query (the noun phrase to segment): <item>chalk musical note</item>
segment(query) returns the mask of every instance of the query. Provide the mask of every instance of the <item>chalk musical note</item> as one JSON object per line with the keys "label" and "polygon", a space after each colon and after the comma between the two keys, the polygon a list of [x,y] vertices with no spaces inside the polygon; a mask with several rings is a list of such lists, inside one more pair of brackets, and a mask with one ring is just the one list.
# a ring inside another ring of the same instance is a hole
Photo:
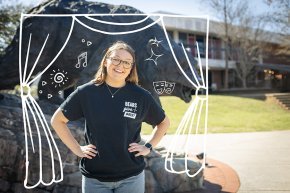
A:
{"label": "chalk musical note", "polygon": [[87,52],[85,52],[81,53],[78,57],[78,62],[75,66],[76,68],[80,68],[81,64],[84,68],[85,67],[87,66]]}

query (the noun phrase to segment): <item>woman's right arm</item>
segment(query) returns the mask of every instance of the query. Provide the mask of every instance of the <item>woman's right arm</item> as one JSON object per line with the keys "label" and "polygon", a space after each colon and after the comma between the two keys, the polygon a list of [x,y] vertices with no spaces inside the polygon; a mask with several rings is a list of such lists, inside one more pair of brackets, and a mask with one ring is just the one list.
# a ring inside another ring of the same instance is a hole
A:
{"label": "woman's right arm", "polygon": [[80,146],[79,144],[73,136],[68,127],[67,128],[67,123],[69,120],[65,117],[60,108],[58,108],[54,114],[51,119],[51,124],[54,129],[59,137],[66,146],[76,155],[80,157],[85,157],[91,159],[98,153],[95,149],[97,148],[95,146],[91,144],[84,146]]}

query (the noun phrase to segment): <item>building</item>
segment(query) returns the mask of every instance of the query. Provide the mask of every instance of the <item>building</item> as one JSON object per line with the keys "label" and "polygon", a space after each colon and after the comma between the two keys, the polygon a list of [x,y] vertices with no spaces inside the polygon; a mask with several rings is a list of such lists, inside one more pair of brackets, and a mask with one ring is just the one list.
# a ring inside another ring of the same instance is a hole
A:
{"label": "building", "polygon": [[[267,38],[259,40],[267,45],[266,47],[271,49],[264,51],[259,54],[258,61],[254,68],[254,72],[247,78],[248,89],[268,89],[278,91],[290,91],[290,61],[287,57],[289,58],[290,54],[283,57],[277,56],[274,53],[282,47],[281,42],[278,38],[278,34],[267,32],[270,38]],[[166,17],[164,20],[168,34],[178,43],[182,43],[192,54],[197,60],[197,51],[196,42],[198,42],[201,60],[202,60],[203,68],[205,68],[207,23],[206,19],[200,18],[191,19],[193,18]],[[222,34],[222,30],[218,30],[221,23],[214,21],[210,21],[209,28],[208,51],[209,82],[209,90],[216,91],[223,90],[225,85],[224,83],[225,71],[225,42],[220,38]],[[232,57],[229,61],[228,70],[229,68],[229,89],[237,89],[242,88],[241,80],[237,76],[236,69],[239,56],[236,54],[234,49],[230,50]],[[157,12],[161,14],[165,12]]]}

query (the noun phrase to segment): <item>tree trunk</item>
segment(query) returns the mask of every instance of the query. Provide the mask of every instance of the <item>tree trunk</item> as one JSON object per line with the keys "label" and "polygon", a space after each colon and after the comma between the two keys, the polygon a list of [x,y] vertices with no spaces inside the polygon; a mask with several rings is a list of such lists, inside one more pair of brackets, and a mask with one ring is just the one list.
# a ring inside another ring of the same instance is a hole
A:
{"label": "tree trunk", "polygon": [[247,82],[245,77],[242,81],[242,84],[243,88],[247,88]]}
{"label": "tree trunk", "polygon": [[225,75],[224,88],[227,89],[228,89],[228,60],[229,56],[228,47],[229,38],[228,29],[227,12],[227,4],[226,0],[224,0],[224,17],[225,33],[226,38],[225,45]]}

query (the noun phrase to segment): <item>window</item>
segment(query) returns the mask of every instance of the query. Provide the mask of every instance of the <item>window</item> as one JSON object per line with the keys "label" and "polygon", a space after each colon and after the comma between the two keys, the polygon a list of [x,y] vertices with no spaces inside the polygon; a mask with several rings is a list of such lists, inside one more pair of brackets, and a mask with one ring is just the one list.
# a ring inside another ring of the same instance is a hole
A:
{"label": "window", "polygon": [[[204,36],[197,35],[196,37],[196,41],[198,44],[200,56],[202,58],[206,57],[205,56],[205,40]],[[197,45],[196,48],[196,53],[198,53],[197,50]]]}
{"label": "window", "polygon": [[187,33],[179,32],[179,43],[186,44],[187,44]]}
{"label": "window", "polygon": [[193,34],[188,34],[188,45],[187,46],[190,50],[191,54],[195,57],[196,57],[196,53],[195,44],[196,44],[195,35]]}
{"label": "window", "polygon": [[221,40],[215,37],[210,37],[209,40],[209,49],[208,47],[209,54],[209,58],[216,59],[221,59]]}
{"label": "window", "polygon": [[169,31],[168,29],[167,33],[170,38],[174,39],[173,35],[173,31]]}

